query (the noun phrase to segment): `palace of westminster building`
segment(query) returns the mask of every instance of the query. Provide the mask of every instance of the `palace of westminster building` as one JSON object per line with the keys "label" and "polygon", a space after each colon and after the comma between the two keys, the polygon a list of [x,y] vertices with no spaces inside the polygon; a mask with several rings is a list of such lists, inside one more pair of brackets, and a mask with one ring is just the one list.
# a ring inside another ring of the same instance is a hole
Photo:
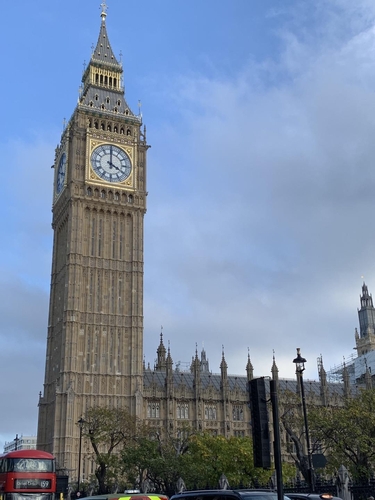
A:
{"label": "palace of westminster building", "polygon": [[[77,423],[90,407],[125,407],[138,418],[161,430],[176,433],[187,425],[194,429],[227,436],[247,436],[251,434],[248,383],[253,377],[253,367],[249,356],[244,361],[244,376],[230,376],[223,351],[219,374],[212,373],[204,350],[194,355],[189,370],[174,369],[170,349],[166,349],[161,334],[155,367],[146,367],[143,360],[143,297],[144,223],[147,195],[147,139],[141,116],[134,114],[128,106],[122,81],[123,68],[114,55],[108,37],[106,25],[106,2],[102,3],[99,39],[83,75],[79,101],[63,132],[55,154],[53,200],[53,251],[44,389],[39,398],[37,447],[53,453],[60,467],[72,471],[78,470],[79,427]],[[371,359],[363,370],[353,362],[336,370],[341,382],[329,382],[320,359],[319,365],[319,381],[306,383],[306,401],[324,405],[329,401],[337,404],[350,394],[353,378],[371,386]],[[358,359],[375,354],[375,311],[365,283],[362,288],[360,318],[360,334],[356,333]],[[297,391],[297,380],[279,380],[275,358],[271,370],[271,377],[278,381],[280,400],[284,390]],[[82,472],[87,476],[92,472],[83,464]]]}

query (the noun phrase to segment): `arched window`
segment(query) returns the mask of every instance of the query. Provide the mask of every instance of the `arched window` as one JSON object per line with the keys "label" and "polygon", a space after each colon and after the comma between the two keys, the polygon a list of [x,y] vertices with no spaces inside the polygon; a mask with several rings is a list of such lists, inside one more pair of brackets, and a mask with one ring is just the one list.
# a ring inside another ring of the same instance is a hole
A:
{"label": "arched window", "polygon": [[208,420],[216,420],[217,416],[216,405],[207,405],[205,408],[205,419]]}
{"label": "arched window", "polygon": [[160,414],[159,407],[160,409],[160,404],[157,402],[149,402],[147,406],[147,417],[150,418],[159,418]]}
{"label": "arched window", "polygon": [[115,220],[112,225],[112,258],[116,259],[117,258],[117,254],[116,249],[117,251],[117,221]]}
{"label": "arched window", "polygon": [[102,217],[99,218],[98,231],[98,251],[97,255],[100,256],[102,255],[103,241],[103,221]]}
{"label": "arched window", "polygon": [[187,403],[179,403],[177,404],[176,413],[176,418],[179,419],[187,419],[189,418],[188,405]]}
{"label": "arched window", "polygon": [[91,225],[91,244],[90,246],[91,250],[90,254],[91,256],[95,256],[95,251],[96,233],[96,220],[95,213],[92,218]]}
{"label": "arched window", "polygon": [[243,409],[241,405],[234,405],[233,408],[233,420],[236,421],[242,421],[244,420]]}

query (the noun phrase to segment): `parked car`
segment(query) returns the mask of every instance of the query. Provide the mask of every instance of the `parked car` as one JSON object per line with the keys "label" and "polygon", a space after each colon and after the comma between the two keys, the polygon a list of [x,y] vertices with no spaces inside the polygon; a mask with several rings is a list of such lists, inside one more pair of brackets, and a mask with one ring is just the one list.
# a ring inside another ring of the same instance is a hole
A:
{"label": "parked car", "polygon": [[149,493],[151,494],[136,492],[138,493],[132,493],[129,491],[136,491],[134,490],[127,490],[123,493],[111,494],[96,495],[82,498],[82,500],[168,500],[168,496],[163,494],[153,493]]}
{"label": "parked car", "polygon": [[319,494],[313,493],[286,493],[287,496],[292,500],[341,500],[340,498],[332,495],[328,493]]}
{"label": "parked car", "polygon": [[[204,490],[186,491],[173,495],[169,500],[278,500],[277,491],[269,490],[234,489],[219,489],[217,490]],[[287,496],[283,496],[285,500],[289,500]]]}

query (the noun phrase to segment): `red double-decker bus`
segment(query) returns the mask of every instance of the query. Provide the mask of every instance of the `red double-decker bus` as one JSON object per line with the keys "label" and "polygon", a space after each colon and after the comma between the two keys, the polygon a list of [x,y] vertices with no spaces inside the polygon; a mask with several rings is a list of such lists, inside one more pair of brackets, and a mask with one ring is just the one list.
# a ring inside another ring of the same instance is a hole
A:
{"label": "red double-decker bus", "polygon": [[56,479],[55,460],[53,455],[43,451],[36,450],[17,450],[0,455],[0,500],[54,500],[56,489]]}

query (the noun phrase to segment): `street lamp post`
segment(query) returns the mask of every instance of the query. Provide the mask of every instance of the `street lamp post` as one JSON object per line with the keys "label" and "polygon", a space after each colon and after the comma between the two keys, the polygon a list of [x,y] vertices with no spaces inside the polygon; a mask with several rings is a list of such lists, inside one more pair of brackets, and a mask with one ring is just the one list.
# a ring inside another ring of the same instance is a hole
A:
{"label": "street lamp post", "polygon": [[308,477],[312,492],[315,492],[314,477],[310,440],[307,416],[306,404],[304,387],[303,376],[303,372],[305,368],[306,359],[301,356],[300,352],[300,348],[297,348],[297,357],[293,361],[296,365],[296,372],[299,376],[299,380],[300,384],[301,392],[302,405],[304,421],[306,441],[307,450],[308,468]]}
{"label": "street lamp post", "polygon": [[83,427],[85,422],[83,418],[82,417],[78,420],[79,430],[79,447],[78,466],[78,474],[77,489],[77,493],[81,492],[80,491],[80,486],[81,466],[81,461],[82,441],[82,435]]}
{"label": "street lamp post", "polygon": [[18,449],[18,440],[19,442],[18,434],[16,434],[16,436],[14,440],[15,444],[15,451],[19,450]]}

